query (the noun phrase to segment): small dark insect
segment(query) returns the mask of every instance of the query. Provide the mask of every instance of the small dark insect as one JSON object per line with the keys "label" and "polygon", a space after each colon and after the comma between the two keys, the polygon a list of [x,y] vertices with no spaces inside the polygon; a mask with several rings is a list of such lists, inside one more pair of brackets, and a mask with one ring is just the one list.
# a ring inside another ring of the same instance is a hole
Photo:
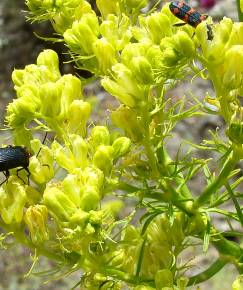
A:
{"label": "small dark insect", "polygon": [[[28,168],[29,164],[29,160],[32,155],[25,146],[16,146],[8,145],[7,147],[1,148],[0,149],[0,171],[1,173],[2,171],[6,178],[5,179],[1,184],[0,182],[0,186],[7,181],[10,175],[9,170],[19,167],[21,168],[17,169],[17,177],[25,183],[24,181],[18,174],[21,170],[27,170],[28,185],[29,183],[30,172]],[[44,138],[42,144],[45,142],[47,136],[47,132]],[[41,148],[40,148],[36,156],[37,158],[41,150]],[[43,166],[47,166],[49,165],[43,164]]]}
{"label": "small dark insect", "polygon": [[17,169],[17,177],[23,181],[24,182],[21,177],[19,177],[18,173],[22,170],[26,170],[28,174],[28,182],[29,180],[30,173],[28,168],[29,164],[29,160],[31,156],[26,147],[9,145],[9,146],[2,148],[0,148],[0,171],[3,172],[6,178],[0,185],[1,185],[7,181],[9,177],[9,170],[15,168],[20,167],[22,168]]}
{"label": "small dark insect", "polygon": [[[169,7],[170,11],[178,18],[185,22],[183,23],[175,24],[176,26],[188,24],[193,27],[196,28],[198,24],[202,23],[201,22],[206,20],[208,16],[200,14],[199,12],[189,6],[185,3],[181,1],[174,1],[170,2]],[[213,32],[211,26],[207,24],[207,30],[208,40],[212,40],[213,38]]]}

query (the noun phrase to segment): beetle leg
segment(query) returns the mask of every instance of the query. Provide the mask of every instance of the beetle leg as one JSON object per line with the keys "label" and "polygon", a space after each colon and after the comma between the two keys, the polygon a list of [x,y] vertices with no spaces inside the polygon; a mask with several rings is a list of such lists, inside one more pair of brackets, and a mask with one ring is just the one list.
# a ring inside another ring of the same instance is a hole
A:
{"label": "beetle leg", "polygon": [[23,170],[26,170],[28,174],[27,173],[28,184],[29,186],[29,180],[30,172],[28,168],[27,167],[23,167],[18,169],[17,170],[16,174],[18,178],[22,181],[23,181],[24,185],[25,183],[25,181],[19,176],[19,172]]}
{"label": "beetle leg", "polygon": [[[48,132],[46,132],[44,138],[42,142],[42,146],[44,144],[47,137]],[[36,157],[38,157],[39,153],[40,153],[42,148],[40,147],[39,151],[37,152]]]}
{"label": "beetle leg", "polygon": [[173,24],[173,26],[178,27],[186,25],[188,23],[182,22],[177,23]]}
{"label": "beetle leg", "polygon": [[3,170],[4,177],[5,175],[5,179],[1,184],[0,182],[0,186],[6,182],[7,182],[10,175],[9,171],[7,170],[4,172]]}
{"label": "beetle leg", "polygon": [[23,168],[27,171],[28,175],[27,173],[28,185],[30,184],[29,179],[31,174],[28,168],[26,167]]}

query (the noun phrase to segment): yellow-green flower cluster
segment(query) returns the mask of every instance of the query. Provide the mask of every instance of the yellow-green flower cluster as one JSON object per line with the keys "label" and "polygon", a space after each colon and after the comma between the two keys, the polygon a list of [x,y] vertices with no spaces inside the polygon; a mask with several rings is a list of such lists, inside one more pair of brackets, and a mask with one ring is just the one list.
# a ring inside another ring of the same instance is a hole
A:
{"label": "yellow-green flower cluster", "polygon": [[[71,237],[78,235],[82,232],[91,235],[96,232],[96,228],[102,224],[103,219],[106,214],[113,216],[113,211],[108,207],[104,207],[104,211],[99,211],[99,206],[104,195],[103,190],[106,184],[106,177],[112,178],[112,168],[117,160],[129,152],[131,144],[130,140],[125,137],[119,137],[112,141],[108,128],[101,126],[96,126],[91,131],[89,138],[85,140],[82,136],[75,134],[68,135],[69,144],[63,145],[56,141],[52,142],[51,148],[40,144],[40,141],[35,139],[31,141],[32,151],[37,153],[41,147],[39,156],[33,155],[30,159],[29,169],[31,174],[31,179],[37,184],[43,185],[52,180],[44,189],[43,193],[37,191],[30,185],[24,185],[22,178],[12,177],[0,189],[1,202],[0,203],[0,213],[3,220],[6,224],[18,223],[22,222],[24,212],[26,207],[25,221],[29,229],[33,243],[42,243],[49,239],[49,230],[46,224],[48,214],[54,217],[56,222],[62,230],[59,236],[69,237],[70,244],[64,246],[72,248],[73,242],[67,229],[73,230]],[[55,167],[64,170],[68,173],[61,178],[61,181],[55,173]],[[33,192],[36,197],[33,201]],[[116,207],[119,211],[120,206]],[[27,206],[31,204],[31,208]]]}
{"label": "yellow-green flower cluster", "polygon": [[[130,225],[127,226],[123,234],[121,241],[111,252],[106,254],[103,259],[106,260],[107,265],[112,268],[118,269],[132,275],[137,271],[137,261],[141,258],[141,266],[139,274],[142,277],[146,277],[147,280],[154,280],[156,285],[156,289],[163,289],[163,287],[173,287],[170,289],[174,289],[174,273],[172,269],[177,257],[183,249],[183,242],[185,238],[184,229],[186,225],[185,216],[180,213],[176,213],[174,221],[170,221],[167,215],[165,214],[158,215],[149,225],[143,237],[141,234],[141,228]],[[133,289],[155,289],[143,286]]]}
{"label": "yellow-green flower cluster", "polygon": [[[146,5],[148,1],[119,1],[113,0],[107,5],[106,1],[97,1],[97,7],[99,8],[103,18],[101,23],[95,13],[90,7],[88,3],[80,0],[79,5],[77,1],[73,1],[72,6],[69,2],[60,1],[60,12],[57,8],[52,18],[54,27],[62,36],[78,66],[91,71],[98,75],[104,77],[102,84],[106,90],[117,98],[122,103],[131,107],[138,105],[147,97],[149,89],[153,87],[159,80],[163,82],[177,74],[178,67],[185,65],[185,59],[192,59],[196,49],[195,38],[192,40],[193,29],[189,27],[180,28],[177,34],[173,36],[173,25],[176,21],[166,4],[160,12],[155,12],[147,16],[139,16],[138,22],[129,17],[130,13],[134,13]],[[62,27],[56,28],[58,22],[56,18],[61,17],[61,12],[68,20],[62,21],[69,24]],[[27,3],[32,13],[39,10],[32,8],[30,0]],[[38,2],[33,1],[33,6],[45,8]],[[77,16],[76,11],[82,11]],[[65,14],[65,10],[71,13]]]}
{"label": "yellow-green flower cluster", "polygon": [[213,101],[216,106],[228,125],[227,133],[231,141],[239,146],[242,146],[242,124],[243,120],[242,109],[239,98],[242,96],[243,86],[243,23],[233,23],[231,19],[225,17],[222,21],[212,26],[214,37],[211,41],[206,41],[204,36],[207,34],[207,26],[203,23],[199,25],[196,30],[196,34],[201,46],[200,56],[201,60],[208,70],[209,75],[209,79],[211,79],[215,89],[216,97]]}
{"label": "yellow-green flower cluster", "polygon": [[196,35],[200,43],[202,50],[202,56],[206,59],[207,65],[210,71],[218,72],[212,80],[216,78],[222,88],[229,91],[234,90],[238,90],[242,89],[243,82],[242,79],[243,70],[242,72],[243,52],[243,36],[242,38],[243,27],[242,23],[233,23],[231,19],[225,17],[220,23],[214,25],[212,29],[213,29],[214,37],[211,41],[206,41],[204,36],[207,32],[207,26],[203,23],[198,26],[196,30]]}
{"label": "yellow-green flower cluster", "polygon": [[14,87],[18,98],[8,105],[6,119],[9,125],[15,132],[15,137],[16,143],[23,145],[30,145],[25,139],[32,137],[26,131],[31,121],[37,122],[37,127],[42,125],[43,120],[44,122],[43,127],[56,131],[58,136],[65,139],[65,134],[70,133],[80,134],[84,137],[86,130],[86,122],[90,115],[91,109],[90,104],[82,100],[82,89],[81,82],[76,76],[69,75],[60,76],[58,57],[54,51],[50,50],[45,50],[38,56],[36,65],[28,65],[22,70],[14,70],[12,77],[15,86]]}
{"label": "yellow-green flower cluster", "polygon": [[58,33],[62,33],[71,26],[74,21],[81,19],[84,14],[89,13],[94,13],[92,9],[90,4],[86,1],[82,0],[43,0],[45,1],[39,0],[26,0],[26,4],[30,12],[30,16],[31,20],[37,21],[50,20],[54,28]]}
{"label": "yellow-green flower cluster", "polygon": [[108,15],[101,25],[99,24],[98,17],[92,13],[87,13],[78,21],[73,22],[72,27],[64,32],[63,37],[65,42],[69,48],[77,57],[73,56],[79,65],[100,75],[107,75],[111,69],[112,66],[118,62],[119,57],[118,52],[128,44],[132,36],[129,17],[123,14],[120,19],[117,15]]}
{"label": "yellow-green flower cluster", "polygon": [[[95,126],[87,133],[87,121],[90,115],[91,105],[83,100],[81,82],[78,78],[71,75],[61,76],[58,65],[58,56],[53,50],[46,50],[39,55],[36,65],[28,65],[22,70],[16,70],[12,73],[17,97],[8,107],[7,116],[8,125],[14,130],[16,144],[25,145],[32,154],[29,160],[30,185],[27,180],[27,174],[23,169],[19,174],[20,178],[11,176],[17,169],[11,170],[8,182],[2,185],[0,189],[1,200],[0,205],[0,214],[5,224],[26,224],[32,243],[37,244],[56,243],[57,247],[78,252],[88,251],[89,245],[92,239],[96,240],[101,237],[102,225],[107,217],[113,219],[122,204],[118,204],[113,208],[105,203],[103,210],[100,205],[105,193],[106,186],[112,192],[116,185],[117,179],[114,168],[118,160],[130,151],[131,143],[130,139],[117,134],[112,136],[106,126]],[[32,134],[37,129],[51,131],[54,136],[54,141],[43,144],[37,139],[33,139]]]}

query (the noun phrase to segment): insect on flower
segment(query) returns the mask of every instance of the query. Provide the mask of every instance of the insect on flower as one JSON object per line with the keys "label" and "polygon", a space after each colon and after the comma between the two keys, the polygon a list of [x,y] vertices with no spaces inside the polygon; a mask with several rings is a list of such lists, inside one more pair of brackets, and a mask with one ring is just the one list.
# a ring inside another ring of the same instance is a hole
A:
{"label": "insect on flower", "polygon": [[28,168],[29,164],[29,159],[31,156],[26,147],[20,146],[15,146],[9,145],[9,146],[2,148],[0,148],[0,171],[3,172],[6,178],[0,185],[1,185],[7,181],[10,175],[9,170],[14,168],[21,167],[22,168],[17,169],[17,177],[21,179],[18,174],[23,169],[27,171],[28,175],[28,179],[29,179],[30,173]]}
{"label": "insect on flower", "polygon": [[[177,26],[188,24],[193,27],[196,28],[198,24],[202,23],[201,22],[206,20],[208,16],[200,14],[199,12],[189,6],[185,3],[181,1],[174,1],[170,2],[169,7],[170,11],[178,18],[185,22],[184,23],[174,24]],[[208,40],[212,40],[213,38],[213,32],[211,26],[207,24],[207,30]]]}
{"label": "insect on flower", "polygon": [[[24,182],[24,181],[18,174],[19,172],[23,170],[27,171],[27,175],[28,181],[29,184],[29,180],[30,172],[28,168],[29,164],[29,160],[32,155],[25,146],[15,146],[9,145],[6,147],[0,148],[0,171],[1,173],[2,171],[6,178],[5,179],[1,184],[0,182],[0,186],[7,181],[10,175],[9,170],[12,169],[19,167],[16,174],[18,178]],[[47,132],[42,143],[43,144],[44,143],[47,136]],[[41,148],[40,148],[36,156],[38,156],[41,150]],[[43,164],[43,166],[49,166],[47,165]]]}

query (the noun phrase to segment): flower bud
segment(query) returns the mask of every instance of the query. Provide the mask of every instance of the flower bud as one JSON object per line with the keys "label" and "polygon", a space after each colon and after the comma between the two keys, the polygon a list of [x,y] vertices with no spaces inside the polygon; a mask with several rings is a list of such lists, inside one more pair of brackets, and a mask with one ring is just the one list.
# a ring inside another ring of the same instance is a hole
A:
{"label": "flower bud", "polygon": [[38,55],[37,60],[36,62],[38,66],[46,66],[56,77],[56,79],[60,78],[61,76],[59,69],[59,61],[58,56],[56,52],[50,49],[46,49]]}
{"label": "flower bud", "polygon": [[[35,148],[39,148],[37,152],[35,149],[35,154],[39,153],[38,157],[37,156],[33,156],[30,158],[29,169],[33,178],[37,183],[42,184],[47,182],[53,178],[54,174],[53,164],[54,160],[52,152],[47,146],[41,146],[41,144],[39,140],[35,139],[31,141],[31,146],[33,149]],[[39,151],[40,149],[41,147],[41,149],[40,153]]]}
{"label": "flower bud", "polygon": [[98,8],[101,13],[101,14],[104,19],[110,14],[117,14],[119,10],[119,5],[117,1],[115,0],[110,0],[109,3],[105,0],[96,0],[96,4]]}
{"label": "flower bud", "polygon": [[108,175],[110,172],[112,168],[113,162],[113,158],[114,150],[112,146],[110,146],[100,145],[97,149],[93,157],[93,164],[103,171],[105,175]]}
{"label": "flower bud", "polygon": [[59,166],[60,166],[65,169],[69,172],[72,172],[76,167],[76,163],[74,159],[74,157],[69,147],[62,147],[60,144],[55,141],[52,144],[52,149],[54,153],[55,159]]}
{"label": "flower bud", "polygon": [[143,129],[137,116],[137,113],[132,109],[124,106],[120,106],[117,110],[112,112],[112,120],[114,124],[125,131],[126,135],[130,138],[136,142],[141,140],[143,137]]}
{"label": "flower bud", "polygon": [[163,54],[159,46],[158,45],[154,45],[150,46],[146,52],[146,54],[147,60],[148,58],[153,69],[154,68],[158,68],[158,66],[160,62],[161,61],[157,61],[161,59],[162,59],[163,55]]}
{"label": "flower bud", "polygon": [[87,153],[88,149],[87,144],[80,135],[73,134],[68,137],[69,138],[71,142],[70,147],[63,147],[58,143],[55,140],[52,144],[52,150],[54,151],[54,155],[57,162],[61,167],[65,169],[69,172],[71,173],[73,172],[75,168],[85,168],[87,165],[88,160],[87,159]]}
{"label": "flower bud", "polygon": [[98,191],[96,187],[95,186],[91,186],[87,185],[83,187],[82,190],[80,201],[80,208],[85,211],[96,210],[99,204],[100,200],[100,196]]}
{"label": "flower bud", "polygon": [[82,186],[79,181],[79,178],[77,174],[68,174],[64,179],[62,182],[63,188],[63,190],[65,193],[76,206],[78,207],[80,206],[80,202],[81,190]]}
{"label": "flower bud", "polygon": [[241,22],[237,22],[233,24],[232,32],[231,32],[230,36],[229,45],[243,45],[243,23]]}
{"label": "flower bud", "polygon": [[122,238],[126,241],[128,241],[134,244],[137,244],[138,242],[141,238],[139,231],[135,226],[128,224],[126,228],[125,227],[124,238]]}
{"label": "flower bud", "polygon": [[[104,86],[106,88],[104,89],[109,89],[108,93],[109,92],[116,97],[121,101],[125,103],[126,100],[130,102],[131,100],[131,105],[139,105],[139,101],[142,101],[145,93],[144,88],[144,87],[138,84],[134,80],[133,66],[130,62],[129,66],[129,68],[123,64],[121,63],[116,63],[112,68],[112,69],[114,73],[114,78],[116,82],[116,86],[114,86],[114,88],[108,86]],[[115,89],[118,89],[119,87],[119,91],[115,91]],[[102,85],[104,85],[105,82],[102,82]],[[130,95],[130,98],[126,97]]]}
{"label": "flower bud", "polygon": [[129,43],[123,50],[121,54],[121,58],[122,62],[126,67],[118,66],[118,71],[124,69],[125,71],[125,68],[130,66],[130,64],[133,58],[141,56],[146,56],[146,54],[151,45],[146,43]]}
{"label": "flower bud", "polygon": [[88,146],[85,140],[80,136],[75,134],[68,135],[71,142],[73,155],[76,165],[76,167],[85,168],[87,165],[88,161],[87,156],[88,150]]}
{"label": "flower bud", "polygon": [[122,156],[123,156],[130,151],[131,145],[131,140],[129,138],[125,137],[119,137],[113,142],[112,146],[114,150],[113,158],[116,159]]}
{"label": "flower bud", "polygon": [[153,81],[153,77],[152,68],[149,62],[145,57],[140,56],[132,58],[131,67],[133,68],[133,72],[135,79],[139,82],[137,83],[146,84],[151,84]]}
{"label": "flower bud", "polygon": [[73,133],[77,134],[83,137],[85,137],[86,133],[86,124],[88,119],[89,119],[91,112],[91,105],[87,102],[85,102],[81,100],[75,100],[70,104],[67,118],[68,120],[67,127],[67,131],[72,134]]}
{"label": "flower bud", "polygon": [[14,128],[17,127],[21,126],[28,120],[34,118],[36,111],[38,111],[38,105],[34,102],[32,97],[30,96],[25,96],[15,100],[7,106],[7,114],[6,118],[9,125],[10,126]]}
{"label": "flower bud", "polygon": [[188,234],[191,235],[197,235],[201,233],[206,229],[208,221],[207,218],[206,214],[198,212],[193,216],[189,218],[188,225]]}
{"label": "flower bud", "polygon": [[76,99],[78,100],[82,98],[82,93],[81,80],[76,77],[70,74],[66,74],[68,75],[64,75],[60,80],[61,83],[62,81],[63,86],[61,96],[61,113],[64,119],[65,118],[66,119],[68,114],[69,108],[72,102]]}
{"label": "flower bud", "polygon": [[164,50],[163,51],[163,63],[164,65],[169,67],[174,66],[177,64],[180,59],[178,55],[178,52],[174,51],[176,50],[170,47],[169,47]]}
{"label": "flower bud", "polygon": [[227,129],[227,134],[230,140],[234,143],[239,145],[243,144],[243,122],[232,122],[229,126],[228,131]]}
{"label": "flower bud", "polygon": [[75,225],[76,227],[77,225],[77,224],[83,228],[85,228],[85,227],[89,221],[90,215],[90,213],[84,211],[79,208],[75,211],[75,212],[70,218],[70,223]]}
{"label": "flower bud", "polygon": [[102,126],[95,126],[91,131],[89,141],[89,143],[93,150],[96,150],[97,147],[101,145],[110,145],[110,134],[107,128],[108,127]]}
{"label": "flower bud", "polygon": [[114,47],[104,38],[99,39],[93,43],[93,51],[98,61],[99,65],[100,72],[105,75],[110,71],[112,66],[117,62],[116,57],[116,53]]}
{"label": "flower bud", "polygon": [[34,11],[36,10],[41,6],[42,0],[26,0],[26,4],[28,7],[30,11]]}
{"label": "flower bud", "polygon": [[124,87],[112,80],[107,77],[105,77],[101,80],[101,84],[107,92],[114,96],[122,103],[130,107],[135,107],[135,100],[132,95],[130,95]]}
{"label": "flower bud", "polygon": [[232,32],[233,27],[233,23],[232,19],[225,17],[224,17],[216,27],[216,32],[218,36],[218,38],[219,36],[221,40],[225,45],[229,40],[229,38]]}
{"label": "flower bud", "polygon": [[126,5],[131,9],[136,9],[136,10],[146,7],[148,3],[148,0],[125,0]]}
{"label": "flower bud", "polygon": [[[67,29],[63,34],[65,42],[70,46],[70,48],[79,53],[83,53],[83,52],[89,55],[93,53],[93,48],[92,50],[93,43],[97,41],[97,37],[99,32],[99,25],[98,20],[95,14],[91,13],[87,13],[82,16],[82,17],[80,21],[75,21],[73,24],[71,29]],[[82,49],[80,52],[80,47],[82,47]]]}
{"label": "flower bud", "polygon": [[186,32],[182,31],[180,31],[176,33],[177,34],[173,37],[175,40],[175,47],[178,52],[187,57],[193,57],[193,56],[195,53],[195,46],[193,41]]}
{"label": "flower bud", "polygon": [[22,182],[16,177],[10,177],[7,183],[0,187],[0,213],[3,220],[6,224],[17,223],[21,223],[23,217],[24,209],[25,204],[27,200],[26,192],[26,188],[27,186],[21,184]]}
{"label": "flower bud", "polygon": [[223,85],[228,89],[237,89],[242,85],[243,81],[243,45],[234,45],[226,51],[225,55],[224,64],[224,68]]}
{"label": "flower bud", "polygon": [[89,185],[91,186],[95,186],[99,189],[101,189],[103,187],[104,179],[104,175],[102,171],[96,167],[94,166],[89,166],[82,170],[82,171],[79,177],[83,184]]}
{"label": "flower bud", "polygon": [[32,156],[30,160],[29,169],[32,176],[35,181],[36,182],[40,184],[46,183],[47,182],[54,177],[54,172],[53,167],[47,164],[41,163],[40,162],[36,157],[37,156]]}
{"label": "flower bud", "polygon": [[54,184],[52,185],[48,185],[45,190],[43,196],[43,202],[46,206],[50,212],[51,212],[56,216],[62,220],[65,221],[69,221],[70,217],[74,214],[76,210],[76,206],[70,199],[68,195],[67,195],[60,189],[55,185]]}
{"label": "flower bud", "polygon": [[24,83],[24,74],[25,74],[24,70],[20,69],[14,69],[14,71],[12,73],[12,80],[16,88],[17,87],[21,87]]}
{"label": "flower bud", "polygon": [[30,141],[31,141],[33,137],[31,133],[31,130],[24,128],[26,127],[21,126],[19,127],[14,127],[13,135],[14,139],[14,144],[17,145],[21,145],[27,147],[27,148],[30,147]]}
{"label": "flower bud", "polygon": [[113,267],[117,269],[122,268],[124,264],[125,258],[126,260],[126,255],[124,249],[119,249],[121,250],[114,251],[112,252],[112,256],[107,262],[107,264],[110,266],[108,267]]}
{"label": "flower bud", "polygon": [[[60,4],[60,6],[63,5],[64,7],[71,8],[75,8],[79,6],[80,4],[80,0],[68,0],[62,1],[64,0],[57,0],[59,1],[55,1],[57,2],[55,3],[60,2],[59,6]],[[85,3],[82,3],[85,7],[88,3],[86,1],[82,1]]]}
{"label": "flower bud", "polygon": [[26,190],[27,198],[27,204],[30,205],[35,205],[36,203],[40,203],[42,199],[43,194],[38,191],[38,190],[31,186],[28,186]]}
{"label": "flower bud", "polygon": [[224,55],[227,49],[227,44],[229,41],[233,26],[233,23],[231,19],[224,17],[224,19],[220,21],[220,23],[215,25],[214,32],[214,36],[212,40],[211,41],[207,41],[208,35],[207,37],[208,30],[207,23],[203,22],[198,25],[195,31],[198,40],[202,48],[203,55],[205,56],[210,63],[211,64],[217,65],[223,63],[224,59]]}
{"label": "flower bud", "polygon": [[51,118],[57,118],[61,111],[60,103],[63,86],[61,82],[52,83],[51,82],[47,83],[46,83],[41,86],[41,91],[40,91],[42,102],[40,111],[43,116]]}
{"label": "flower bud", "polygon": [[115,50],[116,51],[121,51],[128,45],[130,40],[132,37],[131,26],[131,22],[129,18],[129,17],[124,14],[121,17],[121,18],[113,14],[107,15],[107,19],[100,24],[100,32],[103,37],[110,43]]}
{"label": "flower bud", "polygon": [[172,272],[168,269],[164,269],[156,272],[155,279],[156,289],[163,289],[163,287],[172,287],[173,290],[173,276]]}
{"label": "flower bud", "polygon": [[168,17],[166,14],[160,12],[156,12],[148,16],[146,20],[149,34],[151,38],[155,44],[159,44],[162,38],[166,36],[171,36],[172,32],[171,28],[172,26]]}
{"label": "flower bud", "polygon": [[49,239],[49,235],[47,227],[47,222],[48,212],[46,206],[36,204],[38,205],[31,206],[28,208],[25,214],[24,218],[25,222],[27,225],[30,232],[32,242],[35,244],[40,244],[44,242]]}
{"label": "flower bud", "polygon": [[37,88],[42,84],[46,83],[47,82],[54,82],[58,80],[59,79],[59,75],[57,75],[55,71],[54,74],[49,68],[43,65],[39,65],[39,66],[33,64],[25,66],[24,73],[24,82],[29,85],[33,85],[37,87]]}

